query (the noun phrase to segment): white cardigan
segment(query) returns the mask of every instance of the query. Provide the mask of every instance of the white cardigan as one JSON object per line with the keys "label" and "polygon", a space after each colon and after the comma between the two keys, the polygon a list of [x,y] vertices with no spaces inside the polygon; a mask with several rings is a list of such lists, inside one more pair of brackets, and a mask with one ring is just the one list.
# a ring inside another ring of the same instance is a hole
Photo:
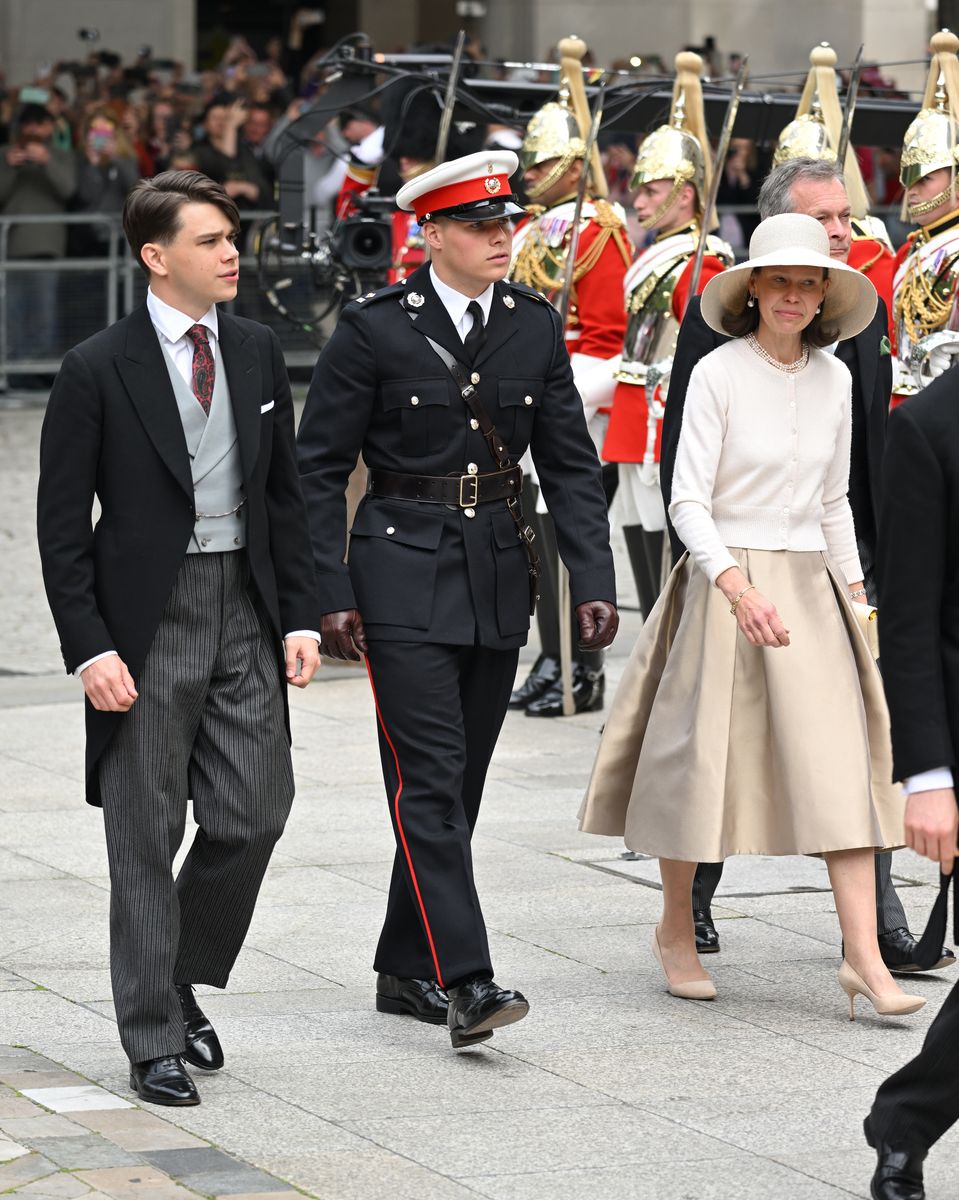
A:
{"label": "white cardigan", "polygon": [[851,443],[851,377],[846,365],[826,351],[811,349],[806,367],[796,374],[787,374],[760,358],[743,338],[733,339],[699,360],[690,377],[676,459],[669,510],[674,527],[695,561],[713,583],[725,569],[738,565],[728,547],[774,550],[827,551],[847,582],[862,578],[852,514],[847,499]]}

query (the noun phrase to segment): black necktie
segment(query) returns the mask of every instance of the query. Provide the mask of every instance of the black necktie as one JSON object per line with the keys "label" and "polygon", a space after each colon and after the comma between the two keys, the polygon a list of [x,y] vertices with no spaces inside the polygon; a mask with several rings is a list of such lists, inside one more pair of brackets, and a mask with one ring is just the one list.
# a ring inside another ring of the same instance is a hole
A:
{"label": "black necktie", "polygon": [[472,364],[483,345],[486,339],[484,322],[482,310],[478,302],[474,300],[470,302],[466,311],[473,317],[473,323],[464,341],[464,347],[468,361]]}

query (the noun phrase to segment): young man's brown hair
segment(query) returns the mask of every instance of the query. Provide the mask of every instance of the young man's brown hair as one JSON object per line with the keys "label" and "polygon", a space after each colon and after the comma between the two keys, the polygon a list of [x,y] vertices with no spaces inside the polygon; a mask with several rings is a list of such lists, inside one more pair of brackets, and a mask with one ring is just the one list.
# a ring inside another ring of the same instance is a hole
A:
{"label": "young man's brown hair", "polygon": [[239,232],[240,216],[236,205],[221,185],[206,175],[194,170],[171,170],[159,174],[152,178],[140,180],[129,192],[123,208],[123,225],[125,234],[138,263],[149,276],[149,270],[142,258],[142,247],[150,242],[168,244],[174,239],[181,226],[180,209],[186,202],[211,204],[218,208],[231,223],[235,232]]}

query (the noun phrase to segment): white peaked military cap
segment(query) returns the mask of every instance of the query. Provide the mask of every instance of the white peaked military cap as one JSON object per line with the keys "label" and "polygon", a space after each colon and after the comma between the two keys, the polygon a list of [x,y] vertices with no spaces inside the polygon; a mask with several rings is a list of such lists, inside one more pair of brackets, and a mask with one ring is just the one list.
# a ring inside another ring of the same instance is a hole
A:
{"label": "white peaked military cap", "polygon": [[396,201],[400,209],[414,212],[419,223],[442,216],[466,222],[497,220],[522,215],[525,210],[519,206],[511,189],[510,178],[518,168],[517,154],[507,150],[489,150],[468,155],[441,164],[409,181],[397,192]]}

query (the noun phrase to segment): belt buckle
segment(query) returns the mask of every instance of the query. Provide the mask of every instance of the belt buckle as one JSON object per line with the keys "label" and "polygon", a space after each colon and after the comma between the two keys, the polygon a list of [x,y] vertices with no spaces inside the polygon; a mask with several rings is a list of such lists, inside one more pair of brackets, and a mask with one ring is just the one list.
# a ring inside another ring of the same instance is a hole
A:
{"label": "belt buckle", "polygon": [[[479,486],[478,488],[479,479],[477,475],[467,475],[460,476],[459,481],[459,507],[464,509],[477,506],[478,501]],[[464,484],[472,484],[472,495],[464,499]]]}

